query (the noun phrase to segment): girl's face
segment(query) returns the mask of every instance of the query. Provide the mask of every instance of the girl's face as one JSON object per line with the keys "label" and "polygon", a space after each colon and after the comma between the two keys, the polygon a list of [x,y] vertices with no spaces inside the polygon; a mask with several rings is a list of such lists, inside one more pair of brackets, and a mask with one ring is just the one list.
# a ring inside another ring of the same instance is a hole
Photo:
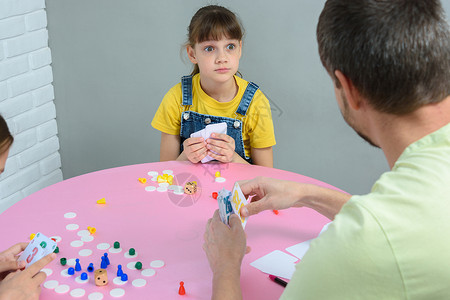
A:
{"label": "girl's face", "polygon": [[9,147],[8,150],[1,154],[0,155],[0,174],[3,173],[5,166],[6,162],[9,152]]}
{"label": "girl's face", "polygon": [[239,66],[239,60],[241,56],[242,41],[232,39],[228,39],[223,37],[223,38],[217,41],[213,40],[195,44],[194,49],[190,46],[187,47],[187,52],[191,62],[198,65],[202,79],[212,80],[218,82],[225,82],[231,79],[237,71]]}

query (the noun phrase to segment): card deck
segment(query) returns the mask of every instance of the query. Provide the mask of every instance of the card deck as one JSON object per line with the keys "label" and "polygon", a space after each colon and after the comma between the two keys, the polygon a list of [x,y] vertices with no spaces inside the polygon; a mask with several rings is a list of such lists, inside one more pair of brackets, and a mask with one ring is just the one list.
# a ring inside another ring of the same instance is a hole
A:
{"label": "card deck", "polygon": [[19,257],[18,261],[26,261],[26,268],[42,258],[43,257],[53,252],[57,246],[56,242],[50,239],[41,233],[37,233],[36,235],[23,252]]}
{"label": "card deck", "polygon": [[[203,137],[205,140],[209,138],[212,133],[221,133],[226,134],[227,132],[227,124],[224,122],[220,123],[212,124],[206,126],[204,129],[198,131],[191,134],[190,137]],[[203,163],[210,162],[208,161],[215,160],[210,156],[209,155],[205,157],[200,161]]]}
{"label": "card deck", "polygon": [[231,204],[233,211],[236,215],[238,215],[241,220],[243,228],[245,229],[245,226],[247,222],[248,217],[242,217],[240,214],[240,209],[248,203],[238,183],[236,182],[233,189],[232,194],[231,192],[232,196]]}

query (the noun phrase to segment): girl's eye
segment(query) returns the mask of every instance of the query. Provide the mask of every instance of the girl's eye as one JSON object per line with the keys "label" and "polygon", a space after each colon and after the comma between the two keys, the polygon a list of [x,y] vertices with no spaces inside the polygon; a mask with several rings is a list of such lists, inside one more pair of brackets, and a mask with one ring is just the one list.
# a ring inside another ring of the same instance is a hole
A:
{"label": "girl's eye", "polygon": [[209,52],[213,51],[215,49],[211,46],[208,46],[204,48],[204,51]]}
{"label": "girl's eye", "polygon": [[233,44],[229,44],[227,47],[228,50],[233,50],[237,47]]}

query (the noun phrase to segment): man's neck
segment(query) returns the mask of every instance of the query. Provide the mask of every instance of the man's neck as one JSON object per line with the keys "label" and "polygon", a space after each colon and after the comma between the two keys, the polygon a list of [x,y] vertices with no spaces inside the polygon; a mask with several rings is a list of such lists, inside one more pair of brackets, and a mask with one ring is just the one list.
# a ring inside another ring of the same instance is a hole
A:
{"label": "man's neck", "polygon": [[450,96],[438,103],[426,105],[407,115],[399,116],[377,113],[375,117],[377,121],[372,124],[376,124],[373,128],[373,132],[376,137],[377,143],[383,150],[391,169],[399,157],[409,145],[450,123]]}

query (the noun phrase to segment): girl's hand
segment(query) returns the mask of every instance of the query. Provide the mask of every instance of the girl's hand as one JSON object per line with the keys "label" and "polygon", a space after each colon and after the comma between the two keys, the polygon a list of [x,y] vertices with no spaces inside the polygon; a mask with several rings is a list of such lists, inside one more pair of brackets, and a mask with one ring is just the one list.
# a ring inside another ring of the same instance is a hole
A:
{"label": "girl's hand", "polygon": [[187,159],[193,163],[197,163],[203,159],[207,154],[207,151],[206,144],[203,138],[200,138],[197,137],[193,138],[189,138],[184,141],[183,144],[184,149],[182,155],[186,156]]}
{"label": "girl's hand", "polygon": [[235,153],[235,140],[227,134],[212,133],[209,139],[207,139],[207,146],[208,152],[206,154],[219,161],[226,163],[233,162],[234,158],[237,153]]}
{"label": "girl's hand", "polygon": [[14,245],[8,249],[0,253],[0,280],[4,278],[9,273],[25,267],[26,263],[24,261],[18,262],[18,255],[27,247],[28,243],[19,243]]}

